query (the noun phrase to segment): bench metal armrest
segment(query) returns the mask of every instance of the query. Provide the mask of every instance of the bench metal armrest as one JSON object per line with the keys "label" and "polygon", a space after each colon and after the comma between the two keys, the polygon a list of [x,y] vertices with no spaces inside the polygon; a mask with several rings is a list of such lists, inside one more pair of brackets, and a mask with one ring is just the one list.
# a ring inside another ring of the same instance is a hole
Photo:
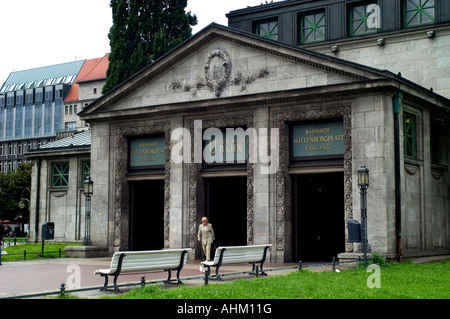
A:
{"label": "bench metal armrest", "polygon": [[109,274],[100,273],[102,274],[100,275],[105,277],[105,281],[104,285],[101,289],[102,291],[106,291],[107,290],[108,282],[108,276],[114,276],[114,290],[116,291],[120,291],[117,285],[117,279],[121,271],[122,267],[123,259],[126,255],[127,254],[124,253],[120,254],[117,268],[115,272],[111,274],[107,275]]}
{"label": "bench metal armrest", "polygon": [[166,283],[170,283],[171,281],[171,270],[177,270],[177,283],[181,283],[180,277],[179,276],[182,269],[184,265],[184,261],[185,257],[188,252],[187,250],[184,250],[181,254],[179,266],[177,268],[164,270],[168,272],[168,279],[164,282]]}

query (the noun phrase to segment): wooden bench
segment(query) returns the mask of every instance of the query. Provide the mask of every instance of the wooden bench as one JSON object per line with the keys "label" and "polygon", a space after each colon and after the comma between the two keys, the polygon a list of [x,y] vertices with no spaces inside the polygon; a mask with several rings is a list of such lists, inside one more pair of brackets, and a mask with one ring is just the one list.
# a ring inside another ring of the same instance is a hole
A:
{"label": "wooden bench", "polygon": [[171,270],[177,270],[177,284],[181,283],[179,275],[181,270],[186,262],[186,255],[192,248],[185,248],[183,249],[171,249],[163,250],[141,251],[127,251],[117,252],[113,255],[109,269],[97,269],[94,273],[94,275],[99,274],[105,277],[105,282],[101,290],[107,290],[108,282],[108,276],[114,276],[114,290],[119,291],[117,284],[117,279],[120,274],[143,273],[153,271],[168,271],[168,279],[163,283],[171,283]]}
{"label": "wooden bench", "polygon": [[206,267],[205,276],[206,281],[210,274],[211,267],[216,267],[216,279],[220,280],[219,269],[223,264],[230,264],[247,262],[253,264],[253,268],[250,274],[258,274],[255,269],[255,264],[260,263],[259,271],[261,275],[267,275],[263,269],[263,265],[265,261],[267,256],[267,252],[270,248],[272,244],[267,244],[263,245],[234,246],[225,246],[216,248],[215,256],[213,261],[206,261],[200,262]]}

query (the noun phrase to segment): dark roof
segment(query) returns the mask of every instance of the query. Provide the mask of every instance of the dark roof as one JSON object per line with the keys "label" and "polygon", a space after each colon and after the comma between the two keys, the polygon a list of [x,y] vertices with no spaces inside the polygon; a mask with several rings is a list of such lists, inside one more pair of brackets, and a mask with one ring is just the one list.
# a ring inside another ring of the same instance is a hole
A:
{"label": "dark roof", "polygon": [[14,91],[18,89],[24,89],[30,87],[34,88],[40,86],[57,84],[62,83],[72,85],[84,62],[84,59],[79,61],[71,62],[60,64],[36,68],[20,71],[12,72],[10,74],[0,90],[1,92]]}
{"label": "dark roof", "polygon": [[71,136],[66,138],[65,138],[43,145],[36,149],[29,150],[26,155],[31,154],[46,152],[54,152],[66,150],[79,149],[90,149],[91,145],[91,130],[85,131]]}

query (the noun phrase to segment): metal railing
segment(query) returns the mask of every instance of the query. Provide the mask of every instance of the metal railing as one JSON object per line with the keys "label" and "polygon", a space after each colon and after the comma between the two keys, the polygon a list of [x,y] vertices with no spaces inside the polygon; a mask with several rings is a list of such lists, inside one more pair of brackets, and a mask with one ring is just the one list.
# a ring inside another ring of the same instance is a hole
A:
{"label": "metal railing", "polygon": [[40,255],[43,257],[46,254],[58,254],[58,258],[62,258],[62,251],[60,247],[59,250],[60,251],[49,251],[31,252],[27,252],[25,248],[23,252],[24,253],[9,253],[2,256],[15,256],[22,255],[24,256],[24,260],[26,260],[27,255],[33,254]]}
{"label": "metal railing", "polygon": [[[18,239],[15,235],[14,237],[9,236],[7,237],[3,237],[3,239],[1,243],[2,247],[2,248],[6,248],[11,246],[11,245],[15,246],[16,245],[20,245],[28,243],[28,239],[23,237],[19,237]],[[11,240],[12,238],[12,242]]]}

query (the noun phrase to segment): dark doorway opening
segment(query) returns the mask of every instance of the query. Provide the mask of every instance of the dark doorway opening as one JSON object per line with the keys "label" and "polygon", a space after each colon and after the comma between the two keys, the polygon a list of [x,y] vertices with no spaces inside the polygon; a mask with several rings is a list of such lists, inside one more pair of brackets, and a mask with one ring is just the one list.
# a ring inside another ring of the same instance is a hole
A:
{"label": "dark doorway opening", "polygon": [[223,177],[205,178],[205,211],[209,221],[213,226],[217,246],[222,246],[247,245],[247,177]]}
{"label": "dark doorway opening", "polygon": [[293,257],[295,261],[331,261],[333,257],[337,258],[337,254],[345,251],[344,195],[344,184],[343,173],[325,173],[321,174],[309,174],[292,176],[293,188]]}
{"label": "dark doorway opening", "polygon": [[134,251],[143,250],[161,250],[164,246],[164,180],[153,180],[149,181],[142,181],[132,182],[130,186],[131,194],[130,199],[131,208],[130,221],[130,249]]}

